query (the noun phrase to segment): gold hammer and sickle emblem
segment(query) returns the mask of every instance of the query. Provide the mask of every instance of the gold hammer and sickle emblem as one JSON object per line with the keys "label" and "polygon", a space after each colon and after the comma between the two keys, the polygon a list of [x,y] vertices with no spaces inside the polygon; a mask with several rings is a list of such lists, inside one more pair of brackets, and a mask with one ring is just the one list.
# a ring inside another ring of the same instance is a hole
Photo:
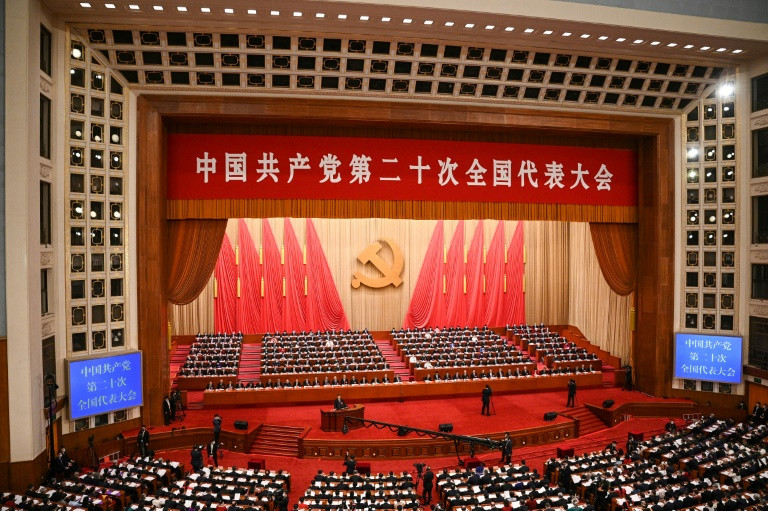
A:
{"label": "gold hammer and sickle emblem", "polygon": [[356,289],[360,287],[361,284],[371,288],[382,288],[391,284],[396,287],[400,286],[403,281],[400,277],[404,264],[402,252],[396,243],[390,239],[382,237],[381,241],[387,244],[393,253],[394,259],[391,267],[382,259],[378,253],[382,247],[381,243],[375,242],[366,247],[361,253],[357,255],[357,259],[364,265],[371,263],[381,272],[382,276],[378,277],[370,277],[359,272],[355,272],[352,282],[352,287]]}

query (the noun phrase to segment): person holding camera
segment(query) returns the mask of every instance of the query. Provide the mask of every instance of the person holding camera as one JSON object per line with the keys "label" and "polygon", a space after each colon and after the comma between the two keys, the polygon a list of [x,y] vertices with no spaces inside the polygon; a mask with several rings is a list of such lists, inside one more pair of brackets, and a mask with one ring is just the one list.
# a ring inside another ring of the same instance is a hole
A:
{"label": "person holding camera", "polygon": [[354,455],[350,455],[348,450],[345,455],[345,459],[344,464],[346,468],[345,473],[346,474],[350,475],[356,472],[356,467],[357,463]]}
{"label": "person holding camera", "polygon": [[576,381],[572,377],[567,384],[568,388],[568,395],[566,407],[575,407],[575,399],[577,387]]}
{"label": "person holding camera", "polygon": [[423,476],[423,499],[424,505],[430,504],[434,482],[435,475],[431,469],[428,465],[425,472]]}
{"label": "person holding camera", "polygon": [[486,385],[482,392],[481,398],[482,402],[482,406],[481,413],[483,415],[490,415],[490,403],[492,392],[492,390],[489,385]]}

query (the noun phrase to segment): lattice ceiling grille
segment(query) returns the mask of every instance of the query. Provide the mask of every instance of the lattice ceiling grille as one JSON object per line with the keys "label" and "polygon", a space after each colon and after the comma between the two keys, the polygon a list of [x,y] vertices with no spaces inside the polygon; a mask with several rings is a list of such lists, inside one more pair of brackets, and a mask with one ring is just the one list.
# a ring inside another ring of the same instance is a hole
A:
{"label": "lattice ceiling grille", "polygon": [[380,97],[440,101],[451,100],[511,104],[566,105],[637,111],[680,111],[726,72],[724,68],[712,65],[599,55],[576,52],[497,47],[429,41],[375,38],[334,37],[327,35],[297,35],[254,33],[178,32],[167,30],[78,27],[74,30],[94,49],[102,53],[112,67],[123,75],[133,89],[145,91],[208,91],[246,93],[267,90],[271,93]]}

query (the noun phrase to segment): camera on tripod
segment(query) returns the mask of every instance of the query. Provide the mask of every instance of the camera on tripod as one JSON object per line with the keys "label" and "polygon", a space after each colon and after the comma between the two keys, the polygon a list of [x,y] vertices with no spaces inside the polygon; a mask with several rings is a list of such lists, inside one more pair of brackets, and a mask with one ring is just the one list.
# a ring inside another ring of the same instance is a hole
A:
{"label": "camera on tripod", "polygon": [[413,465],[416,469],[417,470],[417,474],[421,475],[426,465],[425,463],[414,463]]}

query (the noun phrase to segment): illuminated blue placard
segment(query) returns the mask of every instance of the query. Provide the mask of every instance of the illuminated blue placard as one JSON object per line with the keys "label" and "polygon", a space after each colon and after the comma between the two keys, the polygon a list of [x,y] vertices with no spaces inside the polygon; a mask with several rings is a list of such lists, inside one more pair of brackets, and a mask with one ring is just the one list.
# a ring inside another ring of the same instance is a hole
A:
{"label": "illuminated blue placard", "polygon": [[69,361],[69,406],[71,419],[75,419],[143,405],[141,351],[112,356]]}
{"label": "illuminated blue placard", "polygon": [[738,384],[742,382],[742,337],[681,333],[677,333],[675,343],[675,355],[674,374],[675,378],[689,379]]}

